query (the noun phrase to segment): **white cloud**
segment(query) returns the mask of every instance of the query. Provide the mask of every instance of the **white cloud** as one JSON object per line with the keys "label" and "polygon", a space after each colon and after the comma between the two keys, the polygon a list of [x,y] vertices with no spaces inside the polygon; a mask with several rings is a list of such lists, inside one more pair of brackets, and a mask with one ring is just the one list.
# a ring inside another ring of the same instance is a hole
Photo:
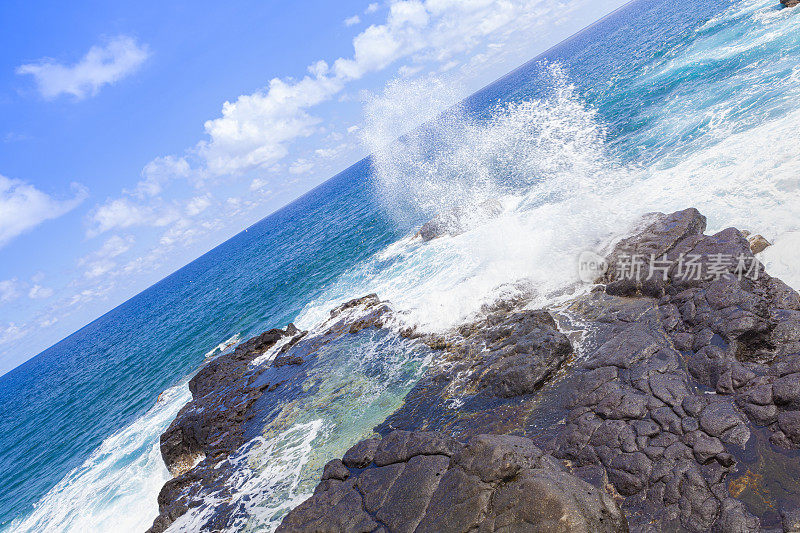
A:
{"label": "white cloud", "polygon": [[186,208],[186,213],[190,216],[195,216],[201,213],[209,207],[212,203],[212,199],[210,195],[205,195],[192,198],[189,202]]}
{"label": "white cloud", "polygon": [[39,327],[44,328],[46,328],[53,325],[59,321],[58,317],[52,316],[47,316],[40,319],[39,323]]}
{"label": "white cloud", "polygon": [[172,156],[166,156],[157,158],[147,164],[142,171],[142,179],[137,185],[133,193],[140,198],[157,196],[162,193],[164,185],[168,182],[175,179],[189,177],[191,173],[190,165],[185,158],[179,158]]}
{"label": "white cloud", "polygon": [[29,135],[21,133],[13,132],[7,132],[2,138],[2,143],[10,143],[21,142],[26,141],[32,139]]}
{"label": "white cloud", "polygon": [[93,46],[80,61],[72,65],[63,65],[51,59],[44,59],[37,63],[27,64],[18,67],[16,73],[24,75],[32,75],[42,96],[47,99],[52,99],[64,94],[70,94],[79,99],[94,95],[105,85],[113,84],[137,70],[149,55],[147,46],[138,44],[133,38],[126,36],[118,36],[103,46]]}
{"label": "white cloud", "polygon": [[[250,188],[251,191],[263,191],[270,185],[270,181],[266,179],[262,178],[255,178],[251,181]],[[267,190],[266,192],[271,192]],[[230,198],[227,200],[231,200]]]}
{"label": "white cloud", "polygon": [[91,237],[113,229],[123,229],[135,226],[144,226],[163,227],[175,222],[179,217],[177,212],[172,206],[156,206],[137,204],[126,198],[122,198],[114,200],[110,200],[97,208],[90,214],[89,220],[91,225],[87,233]]}
{"label": "white cloud", "polygon": [[66,305],[70,307],[74,306],[78,306],[106,296],[113,288],[114,284],[106,284],[101,286],[82,290],[71,297]]}
{"label": "white cloud", "polygon": [[375,12],[379,9],[379,4],[377,3],[370,3],[367,7],[365,11],[365,14],[371,14]]}
{"label": "white cloud", "polygon": [[10,279],[8,280],[0,281],[0,303],[6,303],[15,300],[19,295],[16,279]]}
{"label": "white cloud", "polygon": [[130,250],[135,241],[133,236],[122,237],[118,235],[113,235],[96,251],[78,260],[78,266],[85,267],[84,276],[89,279],[100,277],[112,271],[117,265],[113,259],[120,256]]}
{"label": "white cloud", "polygon": [[54,294],[54,290],[52,288],[46,287],[37,284],[30,288],[28,295],[30,299],[45,299],[49,298]]}
{"label": "white cloud", "polygon": [[4,328],[0,328],[0,344],[5,344],[22,338],[27,335],[28,331],[26,327],[18,325],[12,322]]}
{"label": "white cloud", "polygon": [[125,228],[141,224],[148,220],[149,214],[148,210],[125,199],[118,199],[109,202],[99,207],[91,217],[91,221],[95,223],[96,227],[91,233],[98,234],[116,228]]}
{"label": "white cloud", "polygon": [[289,168],[289,172],[294,175],[299,175],[304,174],[309,172],[314,169],[314,164],[306,159],[302,158],[292,163]]}
{"label": "white cloud", "polygon": [[135,242],[134,238],[131,236],[122,237],[117,235],[108,238],[104,244],[95,254],[100,257],[108,257],[112,258],[120,256],[129,250]]}
{"label": "white cloud", "polygon": [[117,265],[117,263],[108,259],[99,259],[89,264],[87,269],[85,270],[84,274],[86,278],[91,279],[97,278],[105,275],[112,271]]}
{"label": "white cloud", "polygon": [[322,76],[314,78],[308,76],[293,84],[276,78],[271,81],[267,91],[241,96],[234,102],[225,102],[222,117],[205,122],[205,129],[210,139],[199,144],[196,151],[204,158],[208,171],[213,175],[234,175],[258,168],[266,167],[282,159],[289,153],[287,144],[299,137],[307,137],[314,133],[321,120],[307,113],[307,109],[328,99],[343,87],[342,80]]}
{"label": "white cloud", "polygon": [[347,148],[347,144],[341,144],[335,147],[325,148],[321,148],[314,151],[317,156],[323,159],[334,159],[342,152]]}
{"label": "white cloud", "polygon": [[361,20],[359,15],[354,15],[352,16],[347,18],[344,22],[345,26],[349,26],[347,27],[353,26],[358,24],[362,21]]}
{"label": "white cloud", "polygon": [[14,238],[48,220],[59,217],[78,206],[87,197],[87,191],[81,185],[73,184],[74,198],[63,201],[57,200],[37,189],[32,185],[0,175],[0,247],[4,246]]}
{"label": "white cloud", "polygon": [[170,247],[179,244],[188,244],[192,242],[204,232],[202,226],[193,224],[187,219],[182,219],[168,229],[161,237],[159,242],[162,247]]}

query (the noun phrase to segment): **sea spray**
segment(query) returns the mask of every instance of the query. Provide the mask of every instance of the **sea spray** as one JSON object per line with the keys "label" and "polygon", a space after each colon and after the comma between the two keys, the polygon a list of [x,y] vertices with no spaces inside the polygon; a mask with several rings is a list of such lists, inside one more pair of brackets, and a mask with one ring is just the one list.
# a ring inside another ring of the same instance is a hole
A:
{"label": "sea spray", "polygon": [[[509,285],[526,278],[538,293],[534,301],[539,305],[561,298],[577,282],[577,258],[582,250],[597,247],[628,226],[633,216],[626,217],[603,209],[603,198],[625,188],[636,173],[609,156],[606,149],[606,128],[599,122],[596,110],[582,101],[562,64],[544,65],[543,97],[495,105],[481,117],[468,114],[463,105],[453,107],[390,145],[375,144],[374,179],[380,197],[392,214],[414,212],[418,218],[455,207],[466,209],[492,198],[500,200],[505,212],[461,235],[437,239],[427,243],[409,237],[347,273],[320,298],[310,304],[298,320],[309,322],[319,318],[323,310],[355,293],[375,292],[391,301],[408,323],[427,331],[441,331],[453,326],[506,293]],[[386,93],[383,106],[372,100],[367,113],[388,109],[416,109],[409,94],[399,90],[395,83]],[[365,132],[394,130],[380,126],[380,116],[367,115]],[[417,94],[415,99],[425,101],[425,94]],[[393,102],[400,95],[403,107]],[[366,133],[364,139],[380,138]]]}

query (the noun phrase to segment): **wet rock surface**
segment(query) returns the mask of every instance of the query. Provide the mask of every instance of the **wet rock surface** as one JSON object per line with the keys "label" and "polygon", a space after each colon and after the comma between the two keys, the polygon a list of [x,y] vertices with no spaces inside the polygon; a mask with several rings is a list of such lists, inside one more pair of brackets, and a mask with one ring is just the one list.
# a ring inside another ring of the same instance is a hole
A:
{"label": "wet rock surface", "polygon": [[472,226],[489,219],[498,217],[503,211],[503,205],[498,200],[488,200],[470,208],[456,208],[439,214],[421,227],[417,234],[424,242],[448,235],[453,236],[463,233]]}
{"label": "wet rock surface", "polygon": [[[256,397],[257,390],[250,394],[245,391],[257,375],[247,372],[250,363],[283,339],[299,340],[302,335],[291,323],[285,330],[272,329],[237,346],[233,352],[221,356],[203,367],[188,383],[194,400],[184,406],[161,438],[161,453],[165,463],[173,476],[179,476],[192,468],[199,458],[227,455],[242,443],[241,424],[248,409]],[[227,389],[229,394],[218,394],[222,389]],[[280,366],[277,360],[273,365]]]}
{"label": "wet rock surface", "polygon": [[[236,467],[228,460],[236,450],[259,434],[260,428],[282,415],[280,406],[297,398],[304,390],[314,386],[316,380],[309,378],[308,370],[314,363],[317,351],[346,335],[353,335],[367,328],[381,327],[390,309],[373,294],[348,302],[332,310],[325,330],[314,335],[302,332],[290,324],[285,330],[273,329],[238,345],[232,352],[221,355],[203,367],[188,383],[193,399],[183,408],[161,438],[161,452],[165,463],[174,477],[164,485],[158,497],[159,514],[149,532],[156,533],[163,531],[191,508],[205,504],[209,494],[213,493],[223,499],[229,490],[229,478],[236,475]],[[219,530],[229,526],[236,509],[222,504],[202,528],[206,530]],[[258,361],[271,351],[275,352],[268,361]]]}
{"label": "wet rock surface", "polygon": [[429,371],[407,396],[403,406],[375,430],[383,435],[395,429],[412,430],[434,429],[447,432],[462,439],[481,433],[509,433],[521,429],[519,422],[530,408],[530,403],[536,399],[535,393],[562,367],[572,354],[572,347],[567,337],[558,330],[556,322],[547,311],[500,307],[489,311],[484,318],[460,327],[439,344],[442,351],[439,357],[441,364]]}
{"label": "wet rock surface", "polygon": [[[322,482],[311,497],[287,515],[278,531],[293,532],[348,531],[416,531],[420,532],[475,531],[606,532],[628,531],[625,519],[616,503],[609,495],[566,471],[558,461],[535,446],[530,439],[514,436],[478,435],[464,444],[440,433],[393,431],[381,440],[366,441],[347,453],[342,460],[334,460],[326,466]],[[347,463],[348,457],[358,457],[358,463]]]}

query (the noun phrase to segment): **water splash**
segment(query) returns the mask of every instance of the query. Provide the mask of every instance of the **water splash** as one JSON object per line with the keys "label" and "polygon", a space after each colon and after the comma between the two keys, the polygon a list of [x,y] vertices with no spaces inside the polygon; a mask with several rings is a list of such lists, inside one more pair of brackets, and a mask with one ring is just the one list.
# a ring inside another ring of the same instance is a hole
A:
{"label": "water splash", "polygon": [[431,216],[443,210],[476,205],[487,199],[523,195],[528,204],[552,201],[584,188],[588,183],[602,181],[605,158],[605,128],[597,119],[597,111],[582,104],[562,65],[553,64],[544,69],[548,76],[541,82],[550,89],[544,98],[495,105],[489,112],[489,119],[470,115],[463,104],[455,105],[393,142],[387,142],[387,136],[398,133],[397,124],[408,124],[410,120],[399,117],[429,117],[431,106],[441,109],[442,101],[449,102],[456,91],[439,79],[422,88],[419,81],[403,86],[397,81],[391,84],[381,97],[372,97],[365,109],[365,128],[362,137],[368,150],[373,152],[373,165],[381,198],[396,216]]}
{"label": "water splash", "polygon": [[[392,212],[420,216],[455,207],[466,210],[489,199],[499,199],[505,208],[503,215],[488,221],[463,234],[422,243],[419,239],[405,238],[343,276],[327,293],[308,305],[298,320],[307,324],[319,319],[324,310],[354,294],[374,292],[391,301],[408,323],[433,332],[449,328],[477,311],[484,304],[513,294],[516,281],[527,278],[538,294],[537,305],[556,300],[577,286],[577,258],[581,251],[597,247],[635,218],[635,214],[608,210],[607,199],[621,193],[636,175],[634,169],[616,161],[607,151],[607,131],[594,109],[582,102],[564,67],[555,63],[546,67],[545,97],[497,105],[481,118],[467,114],[463,106],[457,106],[391,145],[375,148],[375,179],[380,196]],[[400,91],[394,86],[385,98],[394,99]],[[415,106],[403,100],[403,105],[385,104],[413,110]],[[379,117],[369,117],[367,123],[379,123]]]}

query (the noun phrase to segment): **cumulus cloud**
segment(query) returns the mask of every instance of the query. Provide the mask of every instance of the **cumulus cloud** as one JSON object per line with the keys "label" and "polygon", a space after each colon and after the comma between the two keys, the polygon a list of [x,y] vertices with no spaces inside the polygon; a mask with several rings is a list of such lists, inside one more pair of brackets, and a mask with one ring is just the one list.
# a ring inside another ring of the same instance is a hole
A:
{"label": "cumulus cloud", "polygon": [[87,196],[87,190],[78,184],[73,184],[73,198],[66,200],[58,200],[39,190],[32,185],[0,175],[0,248],[7,244],[13,239],[48,220],[58,218],[78,206]]}
{"label": "cumulus cloud", "polygon": [[298,175],[305,174],[309,172],[314,169],[314,164],[306,159],[301,158],[293,162],[289,167],[289,172],[294,175]]}
{"label": "cumulus cloud", "polygon": [[110,200],[93,210],[89,217],[90,228],[86,231],[88,236],[93,237],[114,229],[125,229],[137,226],[160,227],[170,226],[181,218],[179,207],[173,204],[165,204],[161,202],[144,203],[135,201],[129,198],[121,198]]}
{"label": "cumulus cloud", "polygon": [[138,182],[133,193],[140,198],[153,197],[161,194],[166,183],[173,180],[183,178],[188,178],[191,174],[191,169],[189,164],[184,157],[166,156],[157,158],[147,164],[142,171],[142,180]]}
{"label": "cumulus cloud", "polygon": [[241,96],[234,102],[226,102],[223,106],[222,117],[205,122],[205,128],[210,140],[201,142],[196,149],[202,157],[211,175],[233,175],[274,164],[289,154],[288,143],[300,137],[307,137],[314,133],[322,120],[309,114],[308,109],[325,101],[342,89],[343,81],[336,78],[328,77],[324,72],[328,69],[319,62],[312,66],[317,77],[307,76],[295,84],[275,78],[271,81],[266,91]]}
{"label": "cumulus cloud", "polygon": [[28,295],[29,299],[45,299],[49,298],[54,294],[54,290],[52,288],[46,287],[37,284],[30,288]]}
{"label": "cumulus cloud", "polygon": [[0,327],[0,344],[6,344],[22,338],[27,335],[29,330],[25,326],[21,326],[12,322],[4,327]]}
{"label": "cumulus cloud", "polygon": [[113,235],[105,241],[103,245],[96,251],[78,260],[78,265],[84,268],[84,276],[89,279],[100,277],[112,271],[118,265],[113,259],[129,251],[136,240],[131,236],[125,236]]}
{"label": "cumulus cloud", "polygon": [[379,4],[377,3],[370,3],[367,7],[365,11],[366,14],[371,14],[375,12],[379,9]]}
{"label": "cumulus cloud", "polygon": [[10,279],[6,280],[0,281],[0,303],[6,303],[15,300],[19,295],[17,279]]}
{"label": "cumulus cloud", "polygon": [[33,75],[40,94],[46,99],[53,99],[63,94],[72,95],[78,99],[96,95],[103,86],[115,83],[136,71],[149,56],[147,45],[139,45],[133,38],[126,36],[118,36],[103,46],[93,46],[78,63],[70,65],[63,65],[51,59],[44,59],[36,63],[22,65],[17,68],[16,72],[21,75]]}
{"label": "cumulus cloud", "polygon": [[345,26],[349,26],[347,27],[353,26],[358,24],[362,21],[361,20],[359,15],[354,15],[352,16],[347,18],[344,22]]}
{"label": "cumulus cloud", "polygon": [[89,234],[92,236],[114,229],[121,228],[128,228],[132,226],[144,224],[150,221],[151,210],[147,208],[134,203],[127,199],[122,198],[110,201],[96,209],[90,216],[90,221],[94,224],[93,228],[89,230]]}
{"label": "cumulus cloud", "polygon": [[209,207],[212,203],[212,199],[210,195],[205,195],[192,198],[187,205],[186,209],[186,213],[190,216],[195,216],[201,213]]}
{"label": "cumulus cloud", "polygon": [[[270,180],[263,178],[254,178],[250,184],[250,191],[265,191],[269,186],[271,182]],[[265,192],[269,192],[268,190]]]}

